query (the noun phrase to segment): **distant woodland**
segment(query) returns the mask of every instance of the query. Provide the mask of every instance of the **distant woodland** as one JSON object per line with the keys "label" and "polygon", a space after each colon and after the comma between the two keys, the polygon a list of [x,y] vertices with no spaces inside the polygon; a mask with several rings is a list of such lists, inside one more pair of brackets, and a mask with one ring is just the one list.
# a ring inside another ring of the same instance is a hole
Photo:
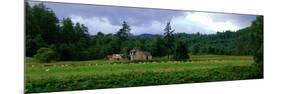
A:
{"label": "distant woodland", "polygon": [[111,54],[118,53],[122,54],[126,57],[131,49],[138,48],[151,53],[153,57],[160,57],[169,56],[173,59],[178,60],[188,58],[187,54],[207,54],[230,55],[250,55],[254,56],[255,62],[262,64],[263,62],[263,16],[257,16],[256,20],[252,22],[251,26],[235,31],[230,31],[218,32],[215,34],[206,34],[194,33],[190,34],[186,33],[174,33],[175,29],[171,27],[170,22],[162,29],[166,33],[159,35],[147,34],[135,35],[131,34],[130,24],[125,21],[121,23],[122,27],[113,34],[104,34],[102,30],[95,35],[90,35],[86,26],[80,23],[75,23],[69,18],[64,18],[60,21],[54,12],[46,7],[41,3],[31,7],[26,1],[25,15],[26,19],[25,37],[26,57],[48,57],[59,61],[78,60],[82,60],[103,59],[106,55]]}

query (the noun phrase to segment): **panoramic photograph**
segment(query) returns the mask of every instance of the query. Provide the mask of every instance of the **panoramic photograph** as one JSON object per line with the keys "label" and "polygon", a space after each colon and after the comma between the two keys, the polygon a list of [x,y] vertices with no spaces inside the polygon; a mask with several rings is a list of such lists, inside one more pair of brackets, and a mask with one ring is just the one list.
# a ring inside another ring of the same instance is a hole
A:
{"label": "panoramic photograph", "polygon": [[263,15],[209,12],[186,10],[173,10],[165,9],[99,5],[49,2],[25,1],[25,42],[25,93],[33,93],[96,89],[115,88],[177,84],[187,84],[207,82],[259,79],[263,79],[264,75],[263,48]]}

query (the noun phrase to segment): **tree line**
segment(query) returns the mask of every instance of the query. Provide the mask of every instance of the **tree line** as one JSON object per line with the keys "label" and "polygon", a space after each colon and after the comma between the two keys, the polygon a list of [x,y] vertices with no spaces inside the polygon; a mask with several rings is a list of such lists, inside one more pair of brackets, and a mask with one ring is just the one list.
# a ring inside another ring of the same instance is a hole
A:
{"label": "tree line", "polygon": [[208,54],[231,55],[253,55],[256,62],[263,62],[263,16],[258,16],[251,26],[234,32],[232,31],[218,32],[215,34],[204,34],[196,33],[192,34],[182,33],[174,33],[175,29],[172,29],[169,21],[163,29],[166,33],[159,35],[146,34],[136,35],[130,33],[131,29],[129,24],[125,21],[122,23],[122,27],[114,34],[105,34],[101,31],[94,35],[90,35],[87,27],[79,22],[75,23],[69,18],[63,18],[60,22],[52,10],[46,7],[42,3],[31,6],[26,2],[25,6],[26,16],[26,30],[25,35],[26,40],[25,44],[26,50],[26,56],[31,57],[43,58],[48,56],[57,60],[79,60],[102,59],[108,54],[121,53],[126,57],[131,49],[136,47],[151,53],[153,57],[162,57],[166,56],[170,59],[180,60],[189,58],[188,54]]}

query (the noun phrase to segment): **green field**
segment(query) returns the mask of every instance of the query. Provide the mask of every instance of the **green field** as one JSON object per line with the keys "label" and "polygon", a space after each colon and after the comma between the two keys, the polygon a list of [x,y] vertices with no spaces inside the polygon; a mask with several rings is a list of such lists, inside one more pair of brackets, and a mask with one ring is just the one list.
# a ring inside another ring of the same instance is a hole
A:
{"label": "green field", "polygon": [[127,87],[136,86],[159,85],[168,84],[191,83],[198,82],[221,81],[232,80],[253,79],[262,78],[263,76],[261,69],[256,66],[253,61],[252,57],[248,56],[234,56],[212,55],[197,55],[195,56],[191,56],[191,60],[183,62],[177,61],[161,61],[156,59],[155,61],[147,62],[142,61],[138,62],[131,63],[128,61],[121,62],[117,62],[102,60],[78,61],[63,61],[43,64],[38,62],[32,58],[26,58],[26,63],[25,78],[26,84],[25,88],[27,93],[34,92],[45,92],[71,90],[93,89]]}

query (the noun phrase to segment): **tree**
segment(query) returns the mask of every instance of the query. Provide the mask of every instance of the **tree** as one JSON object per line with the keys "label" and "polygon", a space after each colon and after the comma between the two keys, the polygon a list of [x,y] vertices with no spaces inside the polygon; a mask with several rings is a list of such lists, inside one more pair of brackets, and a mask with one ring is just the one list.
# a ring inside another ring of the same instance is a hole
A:
{"label": "tree", "polygon": [[42,41],[47,44],[53,44],[58,43],[57,41],[58,36],[57,32],[58,28],[58,20],[54,12],[51,10],[45,7],[43,3],[41,3],[37,4],[32,7],[26,2],[26,9],[25,7],[26,13],[26,51],[27,49],[26,54],[28,56],[33,56],[40,47],[38,47],[38,44],[35,39],[39,37],[41,37]]}
{"label": "tree", "polygon": [[236,53],[234,54],[239,55],[253,55],[251,45],[251,35],[250,37],[251,30],[250,32],[251,28],[250,27],[246,27],[248,28],[241,29],[237,31],[236,30],[238,36],[234,43],[236,46],[235,51]]}
{"label": "tree", "polygon": [[127,45],[126,42],[131,34],[130,32],[131,30],[130,26],[128,25],[126,21],[123,21],[122,28],[115,34],[116,38],[114,41],[118,44],[113,46],[115,47],[113,48],[116,48],[116,52],[120,53],[123,48],[123,47]]}
{"label": "tree", "polygon": [[212,54],[216,53],[215,52],[213,47],[211,46],[207,46],[207,53]]}
{"label": "tree", "polygon": [[90,39],[89,35],[90,36],[88,32],[88,28],[83,25],[84,24],[76,23],[76,25],[74,27],[75,34],[74,37],[75,41],[77,41],[77,46],[79,46],[79,48],[84,49],[86,49],[89,45]]}
{"label": "tree", "polygon": [[127,40],[130,35],[130,31],[131,29],[129,25],[128,25],[126,21],[123,21],[122,27],[116,34],[117,37],[122,41],[123,41]]}
{"label": "tree", "polygon": [[74,40],[76,40],[74,36],[75,36],[75,32],[74,28],[73,23],[70,18],[63,18],[62,22],[61,31],[62,29],[61,34],[62,43],[72,43],[76,41]]}
{"label": "tree", "polygon": [[77,22],[74,27],[74,31],[76,35],[77,38],[80,39],[78,38],[83,37],[84,38],[89,36],[88,29],[88,28],[83,25],[85,24],[81,24]]}
{"label": "tree", "polygon": [[166,25],[165,30],[164,28],[165,33],[164,34],[165,44],[168,49],[168,58],[169,60],[169,56],[172,52],[174,45],[174,37],[173,33],[175,30],[176,29],[172,30],[172,29],[170,25],[170,23],[169,21]]}
{"label": "tree", "polygon": [[[114,34],[104,34],[101,32],[99,32],[95,35],[90,35],[87,27],[80,23],[75,23],[69,18],[63,18],[60,22],[57,18],[54,12],[50,9],[44,6],[44,4],[42,3],[31,6],[26,2],[26,8],[25,6],[26,16],[26,43],[26,56],[30,57],[35,55],[39,49],[45,47],[49,48],[53,50],[58,54],[60,60],[75,60],[98,59],[104,58],[105,55],[110,54],[117,53],[121,53],[126,56],[132,48],[137,47],[143,50],[151,52],[154,57],[160,57],[168,55],[169,60],[172,56],[177,58],[183,56],[174,51],[185,49],[179,45],[177,41],[180,41],[187,46],[187,51],[191,50],[192,54],[202,53],[205,54],[216,54],[239,55],[253,55],[256,62],[263,63],[263,18],[259,16],[257,18],[250,27],[243,28],[235,32],[231,31],[219,32],[215,34],[201,34],[198,32],[193,34],[179,33],[174,33],[175,30],[171,28],[171,24],[169,21],[164,28],[165,33],[161,35],[143,34],[134,36],[130,33],[131,29],[130,25],[124,21],[121,28]],[[186,45],[188,42],[188,45],[192,45],[191,49]]]}
{"label": "tree", "polygon": [[34,56],[36,59],[43,63],[48,63],[52,61],[53,60],[57,60],[58,59],[58,55],[54,50],[50,48],[43,47],[38,50],[37,51],[37,52]]}
{"label": "tree", "polygon": [[112,42],[110,38],[110,36],[106,36],[104,33],[100,32],[97,33],[97,34],[91,37],[91,41],[89,49],[89,51],[91,55],[90,57],[94,58],[92,59],[102,58],[107,54],[111,53],[111,48],[109,48],[110,43]]}
{"label": "tree", "polygon": [[166,51],[165,48],[166,50],[165,43],[164,39],[160,36],[156,36],[156,38],[154,38],[153,42],[152,40],[151,51],[152,55],[157,57],[158,55],[160,57],[166,55]]}
{"label": "tree", "polygon": [[196,55],[197,54],[200,52],[199,45],[197,45],[197,44],[193,46],[192,50],[192,54]]}
{"label": "tree", "polygon": [[184,60],[189,59],[188,50],[188,49],[185,43],[181,41],[179,42],[178,42],[175,48],[174,57],[175,60]]}
{"label": "tree", "polygon": [[43,3],[39,3],[39,4],[34,6],[32,12],[33,17],[32,17],[34,22],[33,25],[36,25],[35,29],[38,30],[34,32],[39,32],[41,34],[44,41],[49,44],[56,42],[58,40],[56,40],[58,36],[57,36],[58,24],[59,20],[58,19],[53,11],[46,7],[45,6]]}
{"label": "tree", "polygon": [[263,16],[257,16],[255,21],[252,22],[251,27],[251,31],[250,31],[252,42],[251,41],[253,52],[255,62],[261,65],[263,65]]}

